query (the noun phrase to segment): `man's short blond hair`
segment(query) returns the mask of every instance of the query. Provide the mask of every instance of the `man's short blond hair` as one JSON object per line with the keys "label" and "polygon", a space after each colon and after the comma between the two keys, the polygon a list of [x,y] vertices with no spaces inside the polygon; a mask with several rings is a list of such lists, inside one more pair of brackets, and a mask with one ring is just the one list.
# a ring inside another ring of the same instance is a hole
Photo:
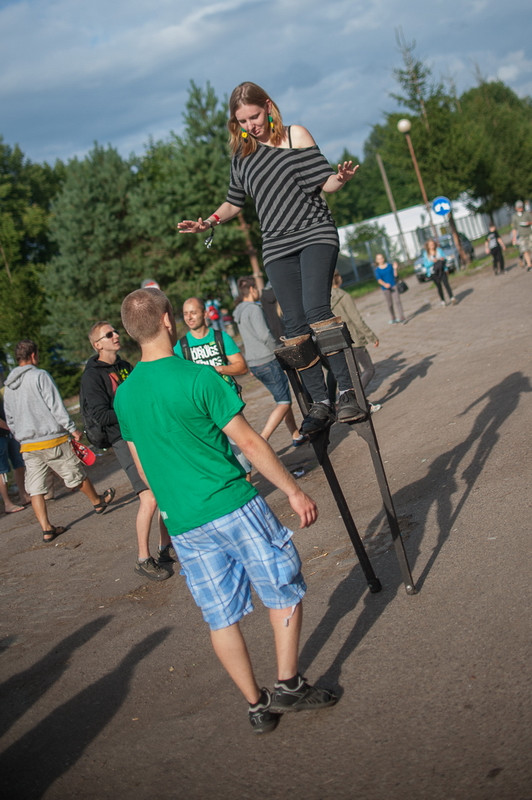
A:
{"label": "man's short blond hair", "polygon": [[129,335],[141,345],[155,339],[161,329],[162,319],[165,313],[173,314],[171,303],[165,294],[157,289],[152,288],[148,289],[138,289],[126,296],[122,304],[121,311],[122,322]]}
{"label": "man's short blond hair", "polygon": [[100,320],[93,325],[90,329],[88,335],[89,341],[92,347],[92,348],[96,350],[95,346],[95,342],[100,338],[100,334],[101,328],[105,326],[111,324],[106,320]]}

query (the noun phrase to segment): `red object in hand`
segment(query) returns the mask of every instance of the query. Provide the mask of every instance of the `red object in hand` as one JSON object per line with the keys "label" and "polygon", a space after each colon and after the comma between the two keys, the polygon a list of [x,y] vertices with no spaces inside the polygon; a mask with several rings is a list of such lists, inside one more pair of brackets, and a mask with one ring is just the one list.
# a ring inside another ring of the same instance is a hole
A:
{"label": "red object in hand", "polygon": [[96,454],[90,448],[75,440],[71,440],[71,445],[73,450],[75,454],[85,465],[89,466],[94,464],[96,460]]}

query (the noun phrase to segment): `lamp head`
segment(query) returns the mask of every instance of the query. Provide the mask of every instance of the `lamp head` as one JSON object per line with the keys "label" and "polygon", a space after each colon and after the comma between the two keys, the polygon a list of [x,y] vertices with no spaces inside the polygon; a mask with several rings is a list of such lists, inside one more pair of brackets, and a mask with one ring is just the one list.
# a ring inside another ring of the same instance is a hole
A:
{"label": "lamp head", "polygon": [[402,119],[398,122],[397,127],[399,131],[400,132],[406,134],[411,130],[411,122],[407,119]]}

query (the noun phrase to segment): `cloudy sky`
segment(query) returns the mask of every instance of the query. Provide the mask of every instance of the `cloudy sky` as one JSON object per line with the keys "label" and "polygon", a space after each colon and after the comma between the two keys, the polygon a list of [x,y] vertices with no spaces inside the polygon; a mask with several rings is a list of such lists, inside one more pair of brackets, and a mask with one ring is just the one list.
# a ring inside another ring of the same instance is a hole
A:
{"label": "cloudy sky", "polygon": [[383,120],[383,112],[397,110],[389,92],[398,90],[391,71],[402,64],[394,33],[401,26],[407,41],[416,41],[416,55],[429,63],[436,78],[451,77],[459,92],[476,85],[476,72],[488,79],[500,78],[521,96],[532,95],[532,3],[526,0],[343,0],[117,0],[0,0],[0,133],[8,145],[19,144],[27,158],[39,162],[85,155],[95,142],[114,145],[124,156],[142,153],[149,138],[166,139],[170,131],[180,132],[190,79],[204,87],[209,80],[220,100],[244,79],[262,84],[280,106],[285,122],[306,125],[328,158],[336,160],[344,147],[359,155],[372,125]]}

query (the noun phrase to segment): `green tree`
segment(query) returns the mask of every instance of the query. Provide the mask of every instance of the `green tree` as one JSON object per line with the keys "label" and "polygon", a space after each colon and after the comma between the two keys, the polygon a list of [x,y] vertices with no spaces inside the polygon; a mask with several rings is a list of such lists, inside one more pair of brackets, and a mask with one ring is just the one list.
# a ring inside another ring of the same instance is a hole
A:
{"label": "green tree", "polygon": [[67,164],[64,186],[53,207],[51,230],[59,251],[47,265],[43,279],[48,317],[46,332],[62,350],[67,360],[78,362],[86,358],[88,350],[87,333],[90,326],[99,319],[108,318],[116,325],[120,318],[120,306],[124,295],[139,284],[139,273],[135,274],[135,261],[129,258],[132,235],[128,214],[129,194],[135,179],[129,161],[124,160],[113,147],[103,148],[97,145],[82,162],[75,158]]}
{"label": "green tree", "polygon": [[508,87],[499,81],[485,82],[463,94],[460,100],[462,114],[457,117],[456,137],[459,141],[469,190],[472,196],[482,201],[481,210],[489,214],[506,203],[513,203],[517,197],[528,198],[532,193],[532,102],[530,98],[521,99]]}
{"label": "green tree", "polygon": [[46,164],[42,165],[32,164],[24,155],[18,146],[10,147],[0,138],[0,270],[3,274],[0,284],[0,347],[3,351],[3,359],[13,355],[14,344],[22,338],[32,338],[38,343],[42,354],[42,363],[45,368],[50,366],[49,341],[42,330],[45,319],[45,309],[41,278],[45,263],[49,260],[53,252],[54,244],[49,235],[49,223],[51,203],[59,188],[63,177],[63,165],[59,161],[54,168]]}

